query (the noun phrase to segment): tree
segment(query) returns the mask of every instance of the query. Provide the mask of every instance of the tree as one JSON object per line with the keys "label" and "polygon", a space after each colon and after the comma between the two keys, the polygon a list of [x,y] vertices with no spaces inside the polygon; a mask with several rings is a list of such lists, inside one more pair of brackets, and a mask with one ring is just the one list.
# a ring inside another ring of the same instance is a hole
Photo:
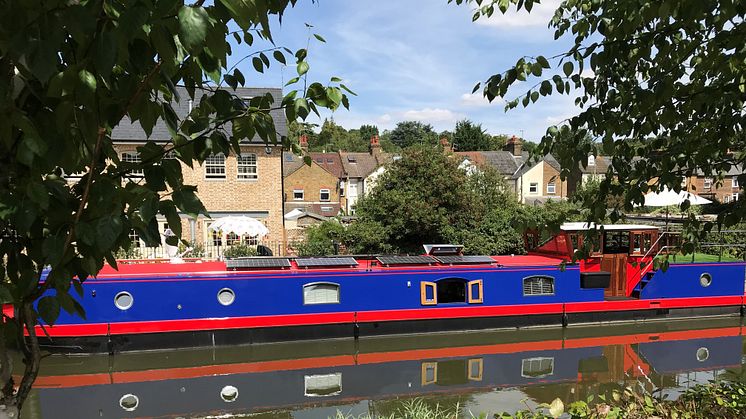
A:
{"label": "tree", "polygon": [[[296,0],[254,1],[218,0],[207,6],[200,0],[188,5],[182,0],[165,1],[133,0],[126,2],[86,0],[51,0],[43,2],[0,1],[0,163],[0,303],[14,305],[15,317],[4,316],[0,336],[0,373],[4,414],[17,416],[38,372],[41,355],[34,327],[39,323],[53,325],[61,310],[84,316],[82,282],[98,273],[105,262],[116,267],[115,253],[129,245],[128,233],[133,230],[151,246],[160,242],[155,215],[164,215],[175,234],[180,236],[179,212],[194,215],[206,213],[193,186],[184,184],[179,161],[189,166],[213,153],[240,152],[239,141],[259,135],[265,142],[279,141],[269,110],[283,108],[288,121],[304,118],[319,107],[348,107],[347,88],[335,78],[325,85],[308,79],[307,50],[292,51],[273,44],[269,18],[279,17]],[[249,61],[255,71],[262,72],[274,65],[286,65],[290,60],[298,75],[288,82],[288,92],[279,104],[269,95],[245,100],[220,87],[234,88],[247,82],[244,70]],[[142,163],[121,162],[112,146],[111,131],[125,119],[138,123],[150,135],[156,121],[164,121],[172,137],[168,145],[152,142],[139,148]],[[25,366],[20,383],[14,383],[7,350],[16,343],[22,349]],[[194,104],[188,118],[180,121],[171,104],[192,99]],[[227,69],[228,56],[243,45],[251,52]],[[143,182],[126,181],[128,172],[144,170]],[[78,183],[66,182],[64,174],[83,173]],[[185,87],[189,97],[182,97],[176,86]],[[178,160],[162,158],[172,151]]]}
{"label": "tree", "polygon": [[[641,203],[646,192],[667,187],[676,191],[681,190],[681,178],[699,171],[719,179],[732,167],[743,168],[746,163],[746,137],[744,133],[744,102],[746,98],[746,19],[746,3],[732,0],[679,0],[606,2],[580,0],[561,2],[548,26],[555,29],[555,39],[571,35],[572,46],[561,54],[551,57],[520,57],[515,66],[488,78],[481,89],[486,99],[507,98],[506,109],[527,106],[545,96],[553,94],[575,94],[579,112],[560,126],[549,126],[536,153],[541,155],[551,152],[563,166],[562,176],[566,177],[570,169],[586,161],[592,145],[579,143],[586,133],[601,141],[603,152],[614,161],[606,178],[601,183],[598,195],[583,202],[596,220],[606,215],[607,195],[622,196],[621,205],[611,207],[612,221]],[[536,1],[528,0],[455,1],[476,4],[474,18],[488,17],[497,12],[505,13],[511,8],[531,10]],[[717,225],[733,226],[746,215],[746,203],[736,201],[718,214]],[[533,77],[538,80],[523,85],[533,86],[517,97],[509,97],[509,87]],[[688,221],[688,227],[710,230],[714,223],[698,224],[693,218]],[[579,136],[562,137],[568,131],[579,132]]]}
{"label": "tree", "polygon": [[418,121],[405,121],[398,123],[394,130],[390,132],[392,142],[399,147],[403,148],[418,144],[436,144],[438,139],[436,134],[433,130],[432,126]]}
{"label": "tree", "polygon": [[305,240],[299,244],[297,249],[299,256],[316,256],[333,255],[338,254],[338,246],[344,241],[346,232],[344,227],[336,220],[329,220],[314,226],[310,226],[305,229]]}
{"label": "tree", "polygon": [[476,124],[469,120],[465,119],[456,123],[452,139],[454,145],[458,151],[472,151],[491,150],[495,149],[492,141],[492,137],[482,128],[481,124]]}
{"label": "tree", "polygon": [[375,135],[375,136],[379,136],[379,130],[377,126],[364,124],[365,125],[361,125],[358,131],[360,140],[367,143],[369,142],[371,137]]}
{"label": "tree", "polygon": [[288,140],[293,144],[299,145],[299,140],[302,135],[306,135],[309,140],[309,142],[313,142],[317,134],[312,130],[319,125],[302,121],[291,121],[288,125]]}
{"label": "tree", "polygon": [[352,247],[355,252],[372,253],[383,251],[419,252],[422,244],[449,242],[465,244],[467,253],[486,253],[490,254],[521,251],[522,245],[519,234],[512,228],[510,220],[518,205],[513,195],[508,191],[499,173],[486,169],[470,176],[458,168],[458,160],[446,155],[436,146],[411,146],[403,151],[402,157],[389,165],[372,190],[359,202],[355,210],[359,220],[348,228],[348,233],[354,242]]}

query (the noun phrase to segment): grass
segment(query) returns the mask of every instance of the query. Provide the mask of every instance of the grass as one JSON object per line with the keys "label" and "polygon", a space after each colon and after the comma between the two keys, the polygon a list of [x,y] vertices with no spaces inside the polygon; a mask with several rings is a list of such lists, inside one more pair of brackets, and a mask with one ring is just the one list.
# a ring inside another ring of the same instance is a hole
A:
{"label": "grass", "polygon": [[670,263],[678,263],[717,262],[721,261],[726,262],[743,261],[743,259],[732,256],[725,253],[721,257],[717,255],[708,254],[704,253],[695,253],[693,254],[686,254],[688,255],[681,254],[673,255],[669,256]]}

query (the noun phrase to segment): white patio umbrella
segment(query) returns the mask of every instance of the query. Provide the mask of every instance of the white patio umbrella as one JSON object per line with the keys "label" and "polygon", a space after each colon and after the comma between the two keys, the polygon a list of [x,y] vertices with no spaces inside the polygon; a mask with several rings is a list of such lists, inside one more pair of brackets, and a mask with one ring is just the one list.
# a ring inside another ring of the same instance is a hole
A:
{"label": "white patio umbrella", "polygon": [[225,233],[232,233],[241,236],[247,236],[261,238],[267,235],[269,231],[265,225],[259,221],[251,217],[245,216],[226,216],[218,219],[209,226],[209,230]]}
{"label": "white patio umbrella", "polygon": [[[650,192],[644,196],[644,206],[655,207],[667,207],[676,205],[680,205],[687,200],[689,201],[689,205],[703,205],[712,203],[712,201],[686,191],[676,192],[665,187],[664,190],[660,192]],[[666,232],[668,229],[669,213],[668,208],[666,210]]]}

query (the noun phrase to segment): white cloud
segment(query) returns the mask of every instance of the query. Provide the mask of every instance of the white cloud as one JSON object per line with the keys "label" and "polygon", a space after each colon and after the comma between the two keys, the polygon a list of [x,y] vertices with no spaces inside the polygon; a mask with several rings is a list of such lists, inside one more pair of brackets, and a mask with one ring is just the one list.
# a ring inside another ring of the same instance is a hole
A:
{"label": "white cloud", "polygon": [[461,99],[460,104],[466,107],[486,107],[505,102],[502,98],[497,98],[490,102],[481,93],[477,92],[477,93],[469,94],[468,93],[461,95]]}
{"label": "white cloud", "polygon": [[479,25],[500,28],[523,28],[541,26],[546,27],[552,18],[556,9],[558,8],[561,2],[560,0],[546,0],[539,4],[535,4],[530,13],[526,12],[524,8],[517,12],[513,6],[504,14],[497,8],[490,18],[482,17],[475,22]]}
{"label": "white cloud", "polygon": [[465,116],[447,109],[435,108],[425,108],[418,110],[408,110],[401,113],[402,120],[415,120],[423,122],[434,123],[454,122],[464,117]]}

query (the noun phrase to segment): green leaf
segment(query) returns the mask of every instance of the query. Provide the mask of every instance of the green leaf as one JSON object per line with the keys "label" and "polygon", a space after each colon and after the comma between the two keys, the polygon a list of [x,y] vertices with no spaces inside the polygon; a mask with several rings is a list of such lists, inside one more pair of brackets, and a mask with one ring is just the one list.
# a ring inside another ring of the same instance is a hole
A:
{"label": "green leaf", "polygon": [[302,61],[298,63],[297,68],[298,75],[301,76],[307,73],[309,69],[309,65],[306,61]]}
{"label": "green leaf", "polygon": [[263,61],[258,57],[254,57],[253,56],[252,61],[253,66],[257,72],[263,73],[264,69],[263,67],[264,65]]}
{"label": "green leaf", "polygon": [[568,61],[563,64],[563,71],[565,75],[569,77],[572,74],[574,67],[573,63],[569,61]]}
{"label": "green leaf", "polygon": [[549,406],[549,411],[550,415],[554,418],[559,418],[564,412],[564,405],[562,401],[558,398],[555,398]]}
{"label": "green leaf", "polygon": [[284,65],[286,64],[286,60],[284,55],[281,51],[277,50],[273,52],[273,56],[275,59],[277,61]]}
{"label": "green leaf", "polygon": [[0,285],[0,304],[9,304],[14,302],[12,295],[9,290],[5,285],[1,284]]}
{"label": "green leaf", "polygon": [[321,42],[326,43],[326,41],[322,36],[318,34],[314,34],[314,37]]}
{"label": "green leaf", "polygon": [[182,6],[178,13],[179,33],[179,37],[183,46],[192,54],[196,54],[202,51],[207,37],[207,32],[209,24],[209,15],[203,7],[198,7]]}
{"label": "green leaf", "polygon": [[59,316],[60,312],[60,305],[56,297],[50,296],[46,296],[41,298],[38,302],[37,308],[40,316],[45,323],[49,325],[53,325],[56,321]]}
{"label": "green leaf", "polygon": [[547,69],[550,68],[550,65],[547,59],[543,56],[538,56],[537,59],[537,63],[539,63],[542,67]]}

